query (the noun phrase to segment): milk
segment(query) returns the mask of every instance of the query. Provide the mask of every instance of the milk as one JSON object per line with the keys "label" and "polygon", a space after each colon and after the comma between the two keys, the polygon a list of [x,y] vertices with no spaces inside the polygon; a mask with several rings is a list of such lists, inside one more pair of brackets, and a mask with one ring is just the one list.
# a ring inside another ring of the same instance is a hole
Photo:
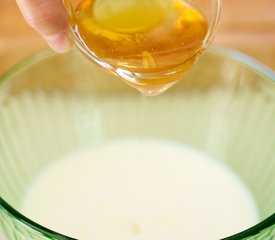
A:
{"label": "milk", "polygon": [[36,178],[26,194],[21,211],[31,219],[51,229],[82,240],[209,240],[220,239],[243,230],[257,223],[259,218],[256,205],[248,189],[237,175],[231,170],[221,163],[203,153],[184,145],[158,140],[135,140],[128,139],[114,141],[83,149],[66,156],[48,167]]}

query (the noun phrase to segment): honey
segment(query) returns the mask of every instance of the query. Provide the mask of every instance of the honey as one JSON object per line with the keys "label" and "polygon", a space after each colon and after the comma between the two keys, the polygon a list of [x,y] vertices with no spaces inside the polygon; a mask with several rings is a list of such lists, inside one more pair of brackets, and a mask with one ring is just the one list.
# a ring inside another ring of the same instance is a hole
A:
{"label": "honey", "polygon": [[[76,8],[71,11],[69,18],[72,29],[80,47],[84,52],[96,62],[113,73],[114,72],[125,80],[129,84],[147,95],[156,95],[164,91],[180,79],[193,65],[197,58],[203,50],[203,44],[208,31],[208,24],[206,19],[200,11],[190,4],[182,0],[83,0]],[[69,3],[65,1],[65,7],[72,9]]]}

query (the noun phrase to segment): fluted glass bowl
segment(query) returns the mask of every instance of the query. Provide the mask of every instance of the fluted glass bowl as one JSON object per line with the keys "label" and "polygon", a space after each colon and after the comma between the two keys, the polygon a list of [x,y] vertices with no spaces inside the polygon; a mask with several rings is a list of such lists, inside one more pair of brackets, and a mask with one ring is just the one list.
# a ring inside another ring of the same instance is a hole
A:
{"label": "fluted glass bowl", "polygon": [[[274,73],[245,56],[231,50],[212,48],[205,53],[193,69],[186,75],[185,79],[163,94],[156,97],[146,97],[124,84],[121,80],[102,71],[74,51],[64,55],[59,55],[49,51],[41,53],[27,60],[0,78],[0,240],[28,239],[41,240],[48,239],[65,240],[70,238],[46,228],[22,215],[19,210],[23,195],[32,179],[44,166],[71,151],[87,144],[98,144],[110,139],[133,136],[163,138],[194,146],[222,161],[235,171],[246,183],[255,197],[260,212],[261,222],[254,226],[230,237],[224,236],[226,240],[255,239],[275,239],[275,233],[275,102],[275,78]],[[108,108],[108,103],[112,103],[112,109]]]}

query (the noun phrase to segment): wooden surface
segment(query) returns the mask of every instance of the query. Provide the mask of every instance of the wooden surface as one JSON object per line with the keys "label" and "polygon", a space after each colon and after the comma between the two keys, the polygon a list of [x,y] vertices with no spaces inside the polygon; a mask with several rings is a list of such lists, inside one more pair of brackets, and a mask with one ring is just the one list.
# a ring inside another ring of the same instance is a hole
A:
{"label": "wooden surface", "polygon": [[[217,34],[216,33],[215,44],[236,49],[251,56],[274,70],[275,70],[275,0],[223,0],[223,7],[222,16]],[[26,24],[17,7],[14,0],[0,0],[0,75],[27,57],[47,47],[41,38]]]}

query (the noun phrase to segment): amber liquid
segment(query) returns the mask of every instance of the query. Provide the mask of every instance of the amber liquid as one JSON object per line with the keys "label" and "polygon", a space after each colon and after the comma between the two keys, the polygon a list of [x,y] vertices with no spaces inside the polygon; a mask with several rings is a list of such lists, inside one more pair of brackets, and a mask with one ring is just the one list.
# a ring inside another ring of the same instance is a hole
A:
{"label": "amber liquid", "polygon": [[[73,30],[83,50],[98,63],[111,71],[116,73],[123,78],[126,82],[148,95],[155,95],[165,90],[179,80],[192,66],[203,49],[203,43],[208,30],[208,24],[204,16],[195,7],[184,1],[180,0],[83,0],[73,11],[71,10],[70,22]],[[65,2],[65,6],[72,9],[71,5]]]}

